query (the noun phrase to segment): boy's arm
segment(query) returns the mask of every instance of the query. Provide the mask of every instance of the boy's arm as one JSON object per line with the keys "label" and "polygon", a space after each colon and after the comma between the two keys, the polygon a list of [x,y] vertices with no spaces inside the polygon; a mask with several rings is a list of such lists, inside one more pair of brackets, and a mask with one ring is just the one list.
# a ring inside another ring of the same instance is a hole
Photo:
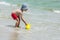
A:
{"label": "boy's arm", "polygon": [[26,24],[24,25],[27,25],[27,23],[24,19],[22,14],[21,17],[22,21]]}

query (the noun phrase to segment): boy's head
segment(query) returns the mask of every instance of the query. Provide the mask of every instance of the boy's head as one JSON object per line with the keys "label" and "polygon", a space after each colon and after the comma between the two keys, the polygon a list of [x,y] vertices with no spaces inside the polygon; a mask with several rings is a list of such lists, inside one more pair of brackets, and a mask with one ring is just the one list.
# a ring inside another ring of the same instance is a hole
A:
{"label": "boy's head", "polygon": [[21,10],[23,11],[27,11],[28,9],[28,8],[26,4],[22,4]]}

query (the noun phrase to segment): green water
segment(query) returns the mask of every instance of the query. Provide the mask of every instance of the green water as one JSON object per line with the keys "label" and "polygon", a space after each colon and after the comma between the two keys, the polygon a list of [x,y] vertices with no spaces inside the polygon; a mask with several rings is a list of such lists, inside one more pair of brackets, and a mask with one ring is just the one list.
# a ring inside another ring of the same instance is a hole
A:
{"label": "green water", "polygon": [[13,4],[19,4],[26,3],[30,5],[31,7],[36,8],[51,8],[56,9],[60,9],[60,0],[0,0],[3,1]]}

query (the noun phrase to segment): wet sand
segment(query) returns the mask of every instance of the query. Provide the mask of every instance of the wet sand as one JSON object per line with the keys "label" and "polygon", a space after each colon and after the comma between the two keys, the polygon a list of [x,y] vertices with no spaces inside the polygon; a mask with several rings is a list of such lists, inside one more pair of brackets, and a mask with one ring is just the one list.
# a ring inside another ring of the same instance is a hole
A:
{"label": "wet sand", "polygon": [[[26,30],[22,27],[18,29],[17,29],[12,26],[12,27],[9,27],[8,25],[12,25],[14,22],[11,21],[11,23],[9,22],[10,20],[4,19],[4,20],[2,19],[0,20],[0,40],[60,40],[60,27],[59,26],[57,27],[57,25],[59,25],[59,24],[52,24],[50,25],[49,24],[47,26],[44,26],[44,25],[46,25],[46,23],[45,24],[42,24],[43,26],[36,26],[36,27],[33,26],[33,27],[31,27],[31,30]],[[52,27],[51,25],[53,25]],[[54,26],[55,25],[55,26]]]}

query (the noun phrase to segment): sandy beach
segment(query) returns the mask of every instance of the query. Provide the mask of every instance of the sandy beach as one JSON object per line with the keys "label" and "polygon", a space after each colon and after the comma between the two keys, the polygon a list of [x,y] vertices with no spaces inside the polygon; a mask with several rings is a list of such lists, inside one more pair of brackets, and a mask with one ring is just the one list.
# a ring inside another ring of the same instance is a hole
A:
{"label": "sandy beach", "polygon": [[[0,24],[1,22],[0,27],[0,40],[60,40],[60,30],[59,32],[60,28],[59,26],[57,27],[55,27],[59,24],[50,24],[53,25],[53,28],[51,25],[50,27],[48,23],[48,25],[43,27],[44,26],[37,27],[39,26],[35,27],[31,27],[31,29],[29,30],[25,30],[24,27],[22,27],[18,29],[17,29],[12,26],[11,25],[14,23],[12,22],[13,20],[9,22],[10,21],[6,19],[2,20],[4,19],[0,19]],[[41,25],[45,25],[47,24],[43,24]],[[11,22],[11,23],[10,24],[10,22]],[[9,25],[10,25],[11,26],[9,26]],[[54,25],[55,25],[56,26],[54,26]]]}

